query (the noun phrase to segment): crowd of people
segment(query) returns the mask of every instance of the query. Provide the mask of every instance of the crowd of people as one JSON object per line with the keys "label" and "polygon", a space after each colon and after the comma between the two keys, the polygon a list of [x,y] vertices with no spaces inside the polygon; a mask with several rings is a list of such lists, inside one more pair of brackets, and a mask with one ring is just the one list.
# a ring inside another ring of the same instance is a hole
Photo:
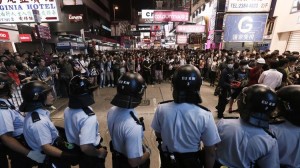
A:
{"label": "crowd of people", "polygon": [[[50,60],[40,57],[38,53],[13,54],[6,52],[1,56],[0,89],[0,138],[1,142],[0,159],[1,166],[8,167],[6,154],[10,157],[12,168],[36,166],[46,168],[51,167],[68,168],[72,165],[78,165],[82,168],[88,167],[104,168],[108,150],[102,143],[98,120],[91,106],[94,102],[93,91],[98,88],[117,87],[117,92],[111,102],[113,106],[107,112],[107,124],[111,138],[110,147],[114,168],[125,168],[142,167],[149,168],[151,149],[143,143],[143,139],[145,127],[142,119],[138,119],[138,113],[135,108],[140,104],[147,85],[159,84],[164,81],[171,81],[173,101],[161,102],[156,109],[151,125],[157,138],[162,168],[191,168],[195,167],[218,168],[222,166],[251,168],[256,166],[277,168],[300,167],[299,124],[299,99],[300,95],[299,76],[299,52],[285,52],[281,56],[277,50],[269,54],[269,51],[258,53],[247,50],[243,51],[222,50],[218,51],[159,49],[161,50],[148,50],[105,52],[89,56],[83,55],[52,55]],[[219,96],[217,108],[219,121],[215,123],[213,115],[210,110],[201,105],[202,99],[199,92],[204,79],[209,81],[211,87],[215,86],[215,94]],[[64,129],[55,127],[50,118],[49,110],[53,104],[54,98],[59,96],[69,98],[69,103],[64,112]],[[228,102],[230,112],[236,98],[240,119],[225,119],[223,113]],[[14,92],[20,92],[22,99],[20,106],[16,107],[11,99]]]}

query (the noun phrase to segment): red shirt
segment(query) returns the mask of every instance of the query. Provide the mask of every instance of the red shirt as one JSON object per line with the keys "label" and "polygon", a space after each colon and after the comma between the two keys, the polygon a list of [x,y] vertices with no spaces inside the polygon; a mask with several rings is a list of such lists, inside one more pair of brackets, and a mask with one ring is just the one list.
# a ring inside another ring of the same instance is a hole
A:
{"label": "red shirt", "polygon": [[18,87],[20,84],[20,80],[17,72],[8,72],[8,76],[12,78],[15,82]]}
{"label": "red shirt", "polygon": [[[258,80],[262,72],[260,69],[256,68],[252,68],[254,69],[250,69],[249,74],[249,81],[248,86],[255,85],[253,84],[258,84]],[[259,72],[260,70],[261,72]]]}

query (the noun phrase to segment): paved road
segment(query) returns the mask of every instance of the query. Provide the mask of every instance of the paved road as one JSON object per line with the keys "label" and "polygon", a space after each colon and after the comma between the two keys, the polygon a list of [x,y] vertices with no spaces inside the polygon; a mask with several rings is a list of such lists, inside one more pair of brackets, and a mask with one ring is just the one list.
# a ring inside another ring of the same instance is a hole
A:
{"label": "paved road", "polygon": [[[158,103],[162,101],[171,100],[172,98],[172,88],[170,83],[163,83],[161,84],[153,85],[149,85],[146,91],[143,102],[140,106],[136,108],[138,113],[139,117],[144,117],[145,127],[146,127],[145,136],[145,142],[149,145],[152,150],[151,159],[151,168],[159,168],[159,156],[153,131],[150,126],[156,108]],[[110,137],[107,128],[106,117],[108,109],[112,106],[110,102],[115,94],[116,92],[116,88],[103,88],[95,91],[94,95],[96,103],[92,106],[98,118],[100,125],[100,131],[101,135],[104,139],[104,143],[106,144],[110,141]],[[201,94],[203,101],[202,105],[210,109],[215,117],[216,122],[218,120],[215,115],[217,115],[215,107],[219,98],[213,95],[214,89],[213,87],[210,87],[208,83],[204,82],[203,86],[201,88]],[[53,121],[56,125],[63,125],[63,108],[60,108],[56,113],[52,115]],[[106,167],[111,168],[111,153],[109,152],[106,162]],[[62,106],[67,103],[67,99],[61,99],[55,104],[59,104]],[[236,116],[239,114],[228,114],[227,109],[224,116]]]}

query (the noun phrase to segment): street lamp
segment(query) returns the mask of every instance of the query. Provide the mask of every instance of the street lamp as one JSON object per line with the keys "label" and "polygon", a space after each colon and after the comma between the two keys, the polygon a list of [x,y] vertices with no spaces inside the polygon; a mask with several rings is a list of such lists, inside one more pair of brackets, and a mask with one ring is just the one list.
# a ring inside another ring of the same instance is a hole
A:
{"label": "street lamp", "polygon": [[115,5],[113,8],[114,14],[114,22],[115,20],[115,16],[116,10],[120,9],[118,8],[119,7]]}

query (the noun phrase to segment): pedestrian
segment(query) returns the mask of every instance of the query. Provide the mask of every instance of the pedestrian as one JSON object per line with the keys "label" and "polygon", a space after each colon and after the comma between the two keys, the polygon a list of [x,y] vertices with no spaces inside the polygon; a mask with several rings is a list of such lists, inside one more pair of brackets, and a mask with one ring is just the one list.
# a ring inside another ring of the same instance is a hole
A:
{"label": "pedestrian", "polygon": [[[183,168],[191,168],[200,167],[205,164],[205,168],[213,168],[215,160],[215,144],[220,143],[220,137],[219,137],[212,113],[206,108],[198,104],[202,102],[199,92],[202,81],[199,69],[191,65],[185,65],[178,68],[175,72],[172,80],[174,101],[169,101],[160,103],[156,110],[151,126],[154,130],[157,138],[163,142],[159,142],[159,146],[162,168],[174,167]],[[205,158],[200,158],[201,142],[204,144]]]}
{"label": "pedestrian", "polygon": [[282,168],[295,168],[300,167],[300,146],[299,142],[300,136],[300,114],[299,116],[300,109],[299,105],[300,99],[300,85],[291,85],[282,88],[277,91],[277,95],[279,99],[278,106],[278,115],[284,117],[285,121],[277,123],[270,125],[270,128],[276,137],[278,143],[280,164]]}
{"label": "pedestrian", "polygon": [[282,82],[283,74],[277,71],[278,65],[278,63],[279,62],[271,60],[269,64],[270,64],[270,69],[263,72],[260,76],[258,80],[259,85],[260,84],[263,84],[270,87],[275,90],[276,88],[280,87]]}
{"label": "pedestrian", "polygon": [[139,120],[135,108],[141,103],[142,97],[146,88],[146,84],[143,78],[140,74],[127,72],[120,77],[117,86],[117,93],[111,102],[112,105],[114,105],[109,111],[107,115],[107,122],[110,135],[112,140],[110,143],[110,147],[112,154],[113,168],[132,168],[136,167],[143,168],[149,168],[150,164],[150,159],[149,159],[151,152],[147,146],[143,144],[143,134],[144,126],[143,121]]}
{"label": "pedestrian", "polygon": [[94,104],[93,92],[97,87],[97,85],[92,85],[86,77],[76,76],[71,79],[69,89],[70,87],[70,94],[68,107],[64,110],[65,128],[66,135],[68,142],[76,145],[80,149],[83,154],[80,159],[79,166],[81,168],[105,168],[105,158],[107,154],[106,146],[105,148],[101,144],[102,137],[101,139],[99,132],[99,124],[97,118],[90,105]]}
{"label": "pedestrian", "polygon": [[[12,92],[13,80],[11,79],[5,74],[1,72],[0,75],[0,135],[0,139],[1,147],[0,151],[2,155],[2,159],[6,158],[5,148],[7,148],[9,157],[11,161],[9,165],[13,168],[30,168],[39,163],[43,163],[46,156],[39,151],[35,150],[31,150],[28,146],[24,138],[23,133],[24,116],[20,113],[9,99]],[[0,167],[8,167],[7,161],[0,160]]]}
{"label": "pedestrian", "polygon": [[29,146],[32,150],[42,152],[46,154],[46,158],[42,166],[46,167],[54,165],[55,167],[62,168],[70,168],[70,165],[76,164],[78,160],[78,154],[73,151],[72,145],[64,141],[59,135],[58,131],[50,119],[50,113],[46,108],[52,106],[54,99],[52,93],[52,88],[45,83],[40,81],[34,81],[26,84],[22,87],[21,92],[23,100],[24,100],[20,107],[20,111],[25,112],[26,116],[24,120],[24,135],[25,139]]}
{"label": "pedestrian", "polygon": [[250,168],[257,166],[264,168],[279,168],[278,147],[276,139],[269,130],[270,115],[275,110],[277,103],[277,97],[275,92],[269,87],[262,85],[252,85],[252,86],[244,88],[238,99],[238,108],[241,118],[237,119],[220,119],[217,125],[221,141],[217,146],[217,158],[216,167],[227,166],[227,167]]}
{"label": "pedestrian", "polygon": [[218,114],[218,119],[223,118],[223,114],[225,110],[227,104],[230,99],[231,91],[231,86],[232,82],[234,79],[234,71],[233,67],[234,63],[232,59],[228,58],[226,60],[227,67],[226,68],[222,70],[219,81],[218,86],[220,90],[218,101],[218,105],[216,107]]}

